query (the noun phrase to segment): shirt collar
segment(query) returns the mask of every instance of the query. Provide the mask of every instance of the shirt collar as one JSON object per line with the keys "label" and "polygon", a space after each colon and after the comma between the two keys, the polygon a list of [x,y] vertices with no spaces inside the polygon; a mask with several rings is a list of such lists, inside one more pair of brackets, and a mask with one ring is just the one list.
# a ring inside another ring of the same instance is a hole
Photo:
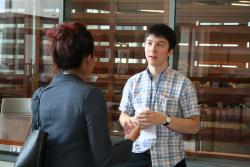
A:
{"label": "shirt collar", "polygon": [[[147,68],[146,70],[148,78],[151,80],[153,79],[153,76],[148,67]],[[172,68],[169,66],[160,74],[160,76],[165,75],[166,76],[168,71]]]}

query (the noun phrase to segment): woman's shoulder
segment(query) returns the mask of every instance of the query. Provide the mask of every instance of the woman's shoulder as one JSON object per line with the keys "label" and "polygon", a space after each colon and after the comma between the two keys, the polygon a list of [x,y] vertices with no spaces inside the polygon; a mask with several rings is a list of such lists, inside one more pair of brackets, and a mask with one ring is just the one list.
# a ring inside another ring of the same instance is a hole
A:
{"label": "woman's shoulder", "polygon": [[41,87],[37,89],[36,89],[32,96],[32,100],[34,100],[38,99],[44,88],[45,87]]}
{"label": "woman's shoulder", "polygon": [[90,85],[86,85],[85,89],[86,89],[87,94],[101,95],[102,93],[100,88]]}

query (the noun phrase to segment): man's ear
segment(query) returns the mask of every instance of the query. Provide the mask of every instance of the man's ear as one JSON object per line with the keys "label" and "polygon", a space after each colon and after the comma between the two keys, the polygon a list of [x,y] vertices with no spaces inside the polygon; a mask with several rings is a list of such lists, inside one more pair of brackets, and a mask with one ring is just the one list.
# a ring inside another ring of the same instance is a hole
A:
{"label": "man's ear", "polygon": [[173,49],[170,49],[168,52],[168,57],[167,55],[168,59],[173,53]]}
{"label": "man's ear", "polygon": [[170,49],[168,52],[168,56],[172,55],[173,53],[173,49]]}

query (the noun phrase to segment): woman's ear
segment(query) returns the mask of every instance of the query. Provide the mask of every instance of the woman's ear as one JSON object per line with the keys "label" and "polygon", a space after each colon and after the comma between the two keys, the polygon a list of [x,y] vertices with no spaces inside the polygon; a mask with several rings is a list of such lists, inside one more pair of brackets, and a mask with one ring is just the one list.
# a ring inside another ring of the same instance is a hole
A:
{"label": "woman's ear", "polygon": [[93,56],[89,54],[88,56],[83,59],[83,63],[86,65],[90,65],[91,63],[92,57]]}
{"label": "woman's ear", "polygon": [[92,73],[95,63],[95,57],[90,54],[88,56],[83,59],[82,66],[83,72],[84,70],[86,74],[88,74]]}

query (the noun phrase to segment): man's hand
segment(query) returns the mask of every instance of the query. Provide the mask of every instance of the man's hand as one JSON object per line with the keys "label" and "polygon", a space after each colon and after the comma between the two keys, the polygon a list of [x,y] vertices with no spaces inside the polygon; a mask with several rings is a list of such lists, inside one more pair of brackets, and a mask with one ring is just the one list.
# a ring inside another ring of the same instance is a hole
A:
{"label": "man's hand", "polygon": [[165,122],[166,117],[163,113],[157,112],[152,111],[147,108],[146,108],[142,109],[142,110],[138,116],[137,114],[137,119],[142,129],[145,128],[152,126],[160,125]]}

